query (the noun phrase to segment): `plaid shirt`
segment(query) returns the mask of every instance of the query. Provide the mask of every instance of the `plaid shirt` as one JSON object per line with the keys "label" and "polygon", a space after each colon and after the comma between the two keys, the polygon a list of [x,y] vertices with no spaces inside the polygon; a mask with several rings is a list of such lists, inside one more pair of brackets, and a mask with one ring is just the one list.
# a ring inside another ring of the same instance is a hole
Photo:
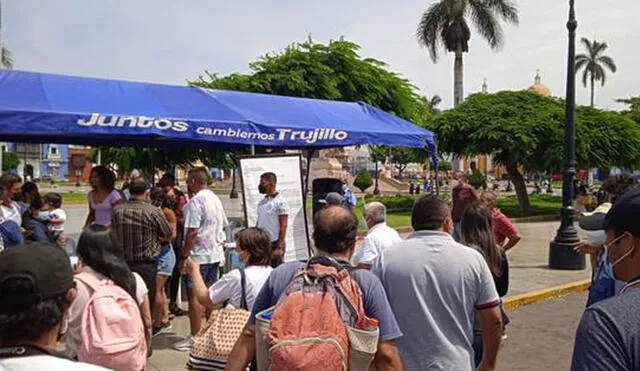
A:
{"label": "plaid shirt", "polygon": [[119,243],[123,247],[125,259],[128,263],[155,262],[156,259],[160,252],[160,244],[159,239],[171,238],[172,233],[172,229],[166,218],[160,209],[145,201],[133,199],[125,203],[115,206],[112,211],[112,228],[116,235]]}

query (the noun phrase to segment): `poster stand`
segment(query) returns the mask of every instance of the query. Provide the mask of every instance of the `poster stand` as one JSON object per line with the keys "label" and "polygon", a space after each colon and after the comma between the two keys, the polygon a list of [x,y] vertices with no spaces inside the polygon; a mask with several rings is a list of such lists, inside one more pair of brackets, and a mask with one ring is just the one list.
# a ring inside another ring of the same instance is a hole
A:
{"label": "poster stand", "polygon": [[[238,167],[240,171],[240,179],[242,190],[244,216],[248,226],[255,226],[257,207],[256,199],[258,179],[263,172],[274,172],[278,178],[277,189],[281,190],[281,180],[287,179],[287,184],[296,183],[295,191],[292,187],[284,195],[290,205],[300,203],[301,207],[297,213],[297,217],[291,218],[292,215],[296,216],[295,209],[291,208],[286,240],[287,246],[285,259],[290,261],[293,254],[297,260],[306,259],[312,256],[311,243],[309,234],[305,188],[303,180],[302,158],[301,154],[263,154],[261,155],[248,155],[238,156]],[[294,233],[296,228],[304,228],[304,239],[295,239]],[[288,170],[289,178],[282,179],[281,175]],[[300,243],[306,244],[306,249],[300,249]],[[297,165],[294,171],[290,168],[293,163]],[[306,256],[301,256],[300,251],[305,250]],[[296,250],[289,250],[292,246]],[[291,178],[297,176],[297,180]],[[299,213],[303,214],[301,219]]]}

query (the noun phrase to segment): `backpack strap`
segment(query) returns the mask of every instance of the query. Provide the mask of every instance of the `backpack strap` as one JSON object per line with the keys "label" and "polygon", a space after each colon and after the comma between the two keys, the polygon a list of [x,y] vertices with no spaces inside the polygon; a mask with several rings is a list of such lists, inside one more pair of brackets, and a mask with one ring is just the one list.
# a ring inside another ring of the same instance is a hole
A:
{"label": "backpack strap", "polygon": [[75,278],[82,282],[83,283],[90,288],[94,292],[101,286],[101,282],[91,274],[85,272],[81,272],[81,273],[75,275]]}
{"label": "backpack strap", "polygon": [[244,269],[242,268],[238,268],[240,272],[241,278],[241,308],[247,310],[249,310],[246,299],[246,273]]}

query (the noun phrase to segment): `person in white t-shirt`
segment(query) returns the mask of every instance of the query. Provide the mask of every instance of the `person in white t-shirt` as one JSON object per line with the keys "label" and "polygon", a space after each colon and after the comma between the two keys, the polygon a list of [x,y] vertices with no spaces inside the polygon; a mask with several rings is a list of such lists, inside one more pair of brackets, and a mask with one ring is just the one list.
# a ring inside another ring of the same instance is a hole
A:
{"label": "person in white t-shirt", "polygon": [[45,371],[54,370],[77,371],[104,371],[104,368],[70,360],[56,351],[56,340],[59,334],[64,333],[67,322],[66,318],[70,307],[76,298],[77,294],[73,278],[73,273],[68,256],[63,250],[46,244],[35,243],[26,248],[12,248],[0,252],[0,323],[0,371]]}
{"label": "person in white t-shirt", "polygon": [[[140,320],[143,324],[145,329],[145,336],[148,345],[150,344],[152,327],[150,305],[147,286],[141,277],[136,273],[132,273],[124,259],[124,253],[117,242],[114,234],[104,226],[94,225],[82,232],[78,242],[77,252],[79,259],[75,269],[76,273],[87,273],[100,280],[110,280],[130,294],[136,301],[139,307],[141,316]],[[81,341],[81,327],[83,313],[93,293],[92,289],[78,278],[74,279],[77,290],[77,298],[70,307],[68,318],[68,330],[62,340],[66,347],[66,354],[70,357],[76,357]]]}
{"label": "person in white t-shirt", "polygon": [[[226,237],[224,230],[229,224],[221,201],[217,195],[207,187],[207,172],[205,168],[200,167],[191,169],[188,174],[187,183],[189,190],[193,195],[184,208],[185,222],[184,226],[185,236],[184,244],[179,261],[181,268],[188,257],[199,263],[199,271],[195,274],[185,275],[185,282],[189,303],[189,315],[191,332],[189,337],[174,344],[174,349],[181,351],[189,351],[193,344],[193,338],[200,330],[202,322],[203,308],[198,302],[194,295],[192,287],[194,275],[202,278],[207,286],[211,286],[218,278],[220,267],[224,265],[224,252],[223,247]],[[208,310],[205,317],[208,317]]]}
{"label": "person in white t-shirt", "polygon": [[10,220],[16,223],[20,226],[22,225],[22,213],[23,211],[18,203],[13,200],[14,196],[21,193],[22,182],[22,178],[14,174],[6,173],[0,176],[0,184],[4,189],[3,195],[0,195],[2,199],[0,203],[0,209],[5,220]]}
{"label": "person in white t-shirt", "polygon": [[271,266],[275,268],[284,261],[285,249],[285,240],[288,224],[289,207],[285,198],[280,195],[276,190],[277,178],[275,174],[271,172],[261,174],[259,188],[259,192],[265,196],[258,205],[257,227],[265,229],[270,235],[273,252]]}
{"label": "person in white t-shirt", "polygon": [[[245,285],[245,299],[247,307],[242,309],[251,310],[257,296],[273,269],[270,265],[271,253],[271,242],[269,233],[260,228],[252,227],[238,232],[235,237],[237,254],[244,265]],[[187,259],[184,270],[195,278],[193,287],[194,293],[200,303],[207,308],[222,307],[228,304],[238,308],[242,308],[242,274],[240,269],[233,270],[226,274],[208,289],[198,274],[200,265],[192,259]]]}
{"label": "person in white t-shirt", "polygon": [[365,205],[363,222],[368,227],[368,232],[362,244],[362,246],[355,260],[356,265],[360,268],[370,269],[373,263],[381,254],[385,249],[394,245],[402,240],[400,236],[396,230],[388,226],[386,222],[386,208],[382,203],[376,202],[372,202]]}
{"label": "person in white t-shirt", "polygon": [[61,208],[62,198],[60,194],[56,193],[48,193],[43,198],[43,203],[42,208],[39,214],[39,220],[46,222],[49,237],[52,242],[60,242],[61,236],[63,235],[67,216],[66,212]]}

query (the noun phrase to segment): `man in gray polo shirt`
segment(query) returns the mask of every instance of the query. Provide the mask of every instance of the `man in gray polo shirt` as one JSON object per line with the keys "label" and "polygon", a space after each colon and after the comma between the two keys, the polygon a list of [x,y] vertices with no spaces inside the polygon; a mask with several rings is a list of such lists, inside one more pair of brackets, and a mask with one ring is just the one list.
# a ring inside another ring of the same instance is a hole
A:
{"label": "man in gray polo shirt", "polygon": [[373,266],[373,271],[381,280],[403,335],[397,342],[405,370],[474,370],[473,329],[475,315],[480,315],[483,331],[483,358],[477,370],[495,370],[502,329],[501,313],[498,305],[500,301],[489,269],[483,257],[475,250],[455,242],[451,236],[454,228],[450,210],[445,202],[434,196],[425,196],[414,205],[412,215],[412,225],[415,232],[405,240],[383,251]]}

